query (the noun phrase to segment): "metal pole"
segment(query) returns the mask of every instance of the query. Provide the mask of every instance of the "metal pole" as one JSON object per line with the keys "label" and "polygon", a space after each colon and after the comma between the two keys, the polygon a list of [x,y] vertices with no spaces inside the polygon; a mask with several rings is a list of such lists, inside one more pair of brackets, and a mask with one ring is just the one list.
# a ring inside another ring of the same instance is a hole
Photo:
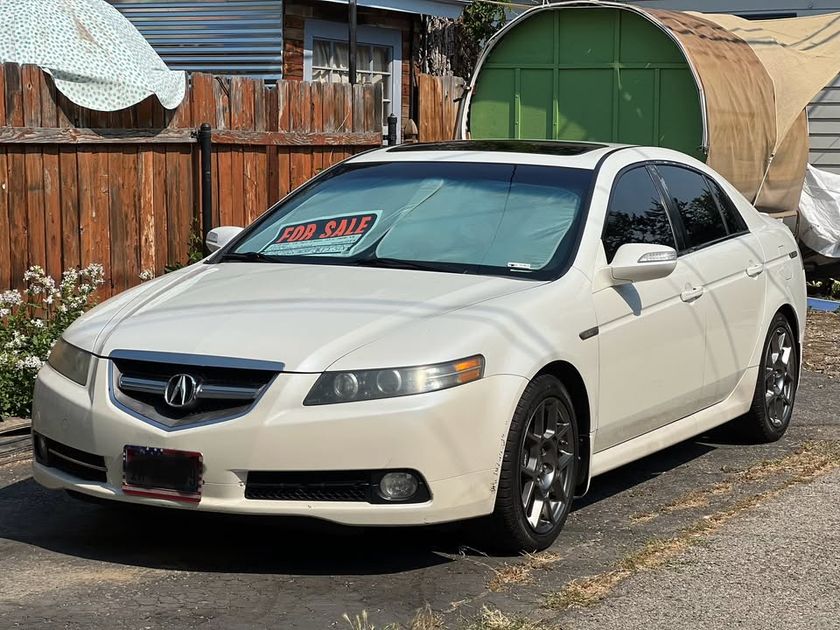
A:
{"label": "metal pole", "polygon": [[201,202],[202,240],[205,254],[209,254],[206,243],[207,234],[213,229],[212,220],[212,148],[211,136],[212,132],[211,127],[208,123],[204,123],[199,127],[198,138],[200,149],[201,185]]}
{"label": "metal pole", "polygon": [[349,58],[348,62],[349,72],[349,81],[351,85],[357,84],[357,65],[356,61],[357,53],[357,0],[349,0],[349,44],[348,49]]}
{"label": "metal pole", "polygon": [[390,113],[387,119],[388,132],[387,137],[387,143],[389,146],[393,146],[397,144],[397,124],[398,120],[394,113]]}

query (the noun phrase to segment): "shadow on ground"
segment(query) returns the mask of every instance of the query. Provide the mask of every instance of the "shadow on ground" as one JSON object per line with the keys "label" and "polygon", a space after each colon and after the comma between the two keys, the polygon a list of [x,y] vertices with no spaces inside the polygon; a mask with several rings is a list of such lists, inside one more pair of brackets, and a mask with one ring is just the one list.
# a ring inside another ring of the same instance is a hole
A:
{"label": "shadow on ground", "polygon": [[[460,553],[480,553],[480,521],[440,526],[395,528],[349,528],[311,519],[218,515],[153,508],[139,508],[117,504],[104,506],[78,501],[60,492],[49,492],[28,478],[0,488],[0,538],[14,540],[69,556],[149,568],[204,572],[311,575],[366,575],[404,572],[452,562]],[[589,493],[574,504],[577,510],[629,490],[661,474],[715,450],[719,444],[732,443],[725,428],[685,442],[595,479]]]}

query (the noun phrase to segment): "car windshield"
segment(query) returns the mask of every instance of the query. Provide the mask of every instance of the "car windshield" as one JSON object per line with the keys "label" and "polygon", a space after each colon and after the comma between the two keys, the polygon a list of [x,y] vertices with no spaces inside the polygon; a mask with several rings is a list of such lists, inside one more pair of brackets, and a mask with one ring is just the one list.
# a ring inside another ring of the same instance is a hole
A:
{"label": "car windshield", "polygon": [[432,162],[395,162],[340,166],[298,192],[254,224],[220,260],[384,266],[457,272],[545,277],[564,267],[572,253],[592,176],[590,170],[516,164]]}

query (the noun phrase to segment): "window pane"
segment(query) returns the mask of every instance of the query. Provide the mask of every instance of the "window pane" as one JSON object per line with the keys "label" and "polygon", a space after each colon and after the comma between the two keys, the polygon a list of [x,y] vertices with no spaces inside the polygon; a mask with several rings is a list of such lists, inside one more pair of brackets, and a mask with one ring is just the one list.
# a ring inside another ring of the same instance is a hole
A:
{"label": "window pane", "polygon": [[391,49],[388,47],[377,47],[379,46],[373,48],[373,72],[390,72],[390,53]]}
{"label": "window pane", "polygon": [[370,46],[364,45],[359,45],[357,49],[357,70],[362,71],[371,71],[371,50]]}
{"label": "window pane", "polygon": [[313,81],[322,81],[326,82],[330,81],[330,71],[321,69],[313,69],[312,76]]}
{"label": "window pane", "polygon": [[645,167],[634,169],[623,174],[615,185],[604,232],[603,240],[608,262],[610,262],[621,245],[628,243],[648,243],[676,247],[672,229],[659,192]]}
{"label": "window pane", "polygon": [[349,62],[348,45],[341,43],[335,43],[335,55],[334,59],[335,67],[339,69],[345,70],[349,68]]}
{"label": "window pane", "polygon": [[732,200],[722,189],[718,184],[707,177],[707,183],[710,187],[715,195],[723,214],[729,233],[734,234],[747,231],[746,223]]}
{"label": "window pane", "polygon": [[313,40],[313,66],[327,67],[331,67],[330,58],[331,42],[324,40]]}
{"label": "window pane", "polygon": [[705,177],[697,172],[674,166],[658,166],[659,171],[675,206],[679,212],[686,231],[687,247],[692,248],[726,237],[727,231],[715,200],[706,184]]}

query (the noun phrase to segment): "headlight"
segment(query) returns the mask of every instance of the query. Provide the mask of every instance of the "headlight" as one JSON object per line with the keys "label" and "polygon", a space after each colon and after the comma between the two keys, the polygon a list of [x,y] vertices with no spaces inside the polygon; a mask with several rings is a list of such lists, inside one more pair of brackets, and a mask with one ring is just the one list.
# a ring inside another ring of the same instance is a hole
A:
{"label": "headlight", "polygon": [[480,379],[483,375],[484,367],[484,358],[479,355],[451,362],[423,366],[354,371],[326,372],[320,376],[304,401],[304,405],[319,405],[403,396],[445,389]]}
{"label": "headlight", "polygon": [[49,365],[58,372],[69,379],[83,386],[87,384],[90,363],[92,355],[68,343],[60,338],[53,347],[49,356],[48,361]]}

